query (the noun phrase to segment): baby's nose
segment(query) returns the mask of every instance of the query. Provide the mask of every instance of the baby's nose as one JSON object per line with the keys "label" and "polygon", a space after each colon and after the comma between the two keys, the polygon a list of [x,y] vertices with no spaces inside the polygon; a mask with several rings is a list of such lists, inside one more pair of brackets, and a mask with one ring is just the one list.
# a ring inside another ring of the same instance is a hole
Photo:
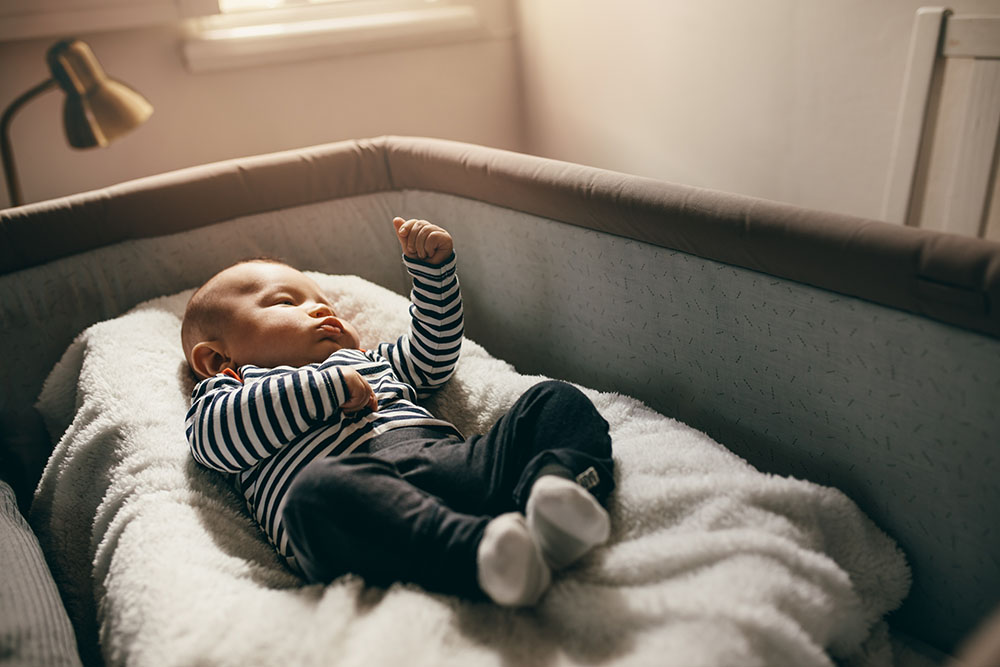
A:
{"label": "baby's nose", "polygon": [[324,304],[315,304],[310,311],[311,316],[318,318],[325,317],[332,315],[332,309],[328,306]]}

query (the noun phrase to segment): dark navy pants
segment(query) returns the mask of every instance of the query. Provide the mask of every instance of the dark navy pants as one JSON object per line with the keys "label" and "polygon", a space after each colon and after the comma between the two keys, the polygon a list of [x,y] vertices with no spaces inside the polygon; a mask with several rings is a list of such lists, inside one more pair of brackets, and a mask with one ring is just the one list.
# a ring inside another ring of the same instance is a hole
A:
{"label": "dark navy pants", "polygon": [[394,581],[414,582],[429,590],[472,597],[482,597],[476,579],[476,552],[488,520],[502,513],[524,510],[533,481],[544,473],[579,479],[602,503],[613,488],[613,466],[608,425],[584,394],[569,384],[549,380],[531,387],[485,435],[434,437],[424,429],[392,431],[373,440],[369,451],[315,461],[299,474],[288,491],[282,519],[296,560],[309,581],[326,582],[348,572],[363,576],[368,584],[387,585]]}

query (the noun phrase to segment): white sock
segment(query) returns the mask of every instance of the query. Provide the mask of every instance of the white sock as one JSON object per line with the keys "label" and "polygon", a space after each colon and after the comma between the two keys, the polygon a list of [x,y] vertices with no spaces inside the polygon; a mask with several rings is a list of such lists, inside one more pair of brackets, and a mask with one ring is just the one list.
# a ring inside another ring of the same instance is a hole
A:
{"label": "white sock", "polygon": [[527,606],[534,605],[551,584],[551,573],[527,527],[525,517],[519,513],[513,512],[498,516],[488,523],[477,552],[478,582],[483,591],[497,604],[505,606]]}
{"label": "white sock", "polygon": [[527,524],[532,536],[538,544],[549,567],[554,570],[566,567],[585,555],[594,547],[605,542],[610,535],[610,519],[608,513],[590,493],[577,483],[555,475],[542,475],[533,483],[526,508]]}

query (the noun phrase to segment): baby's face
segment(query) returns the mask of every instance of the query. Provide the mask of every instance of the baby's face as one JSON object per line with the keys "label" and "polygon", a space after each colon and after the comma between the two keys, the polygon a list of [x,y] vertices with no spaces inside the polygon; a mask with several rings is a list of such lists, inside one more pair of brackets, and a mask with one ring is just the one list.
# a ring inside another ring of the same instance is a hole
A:
{"label": "baby's face", "polygon": [[337,316],[329,302],[317,284],[299,271],[281,264],[258,262],[249,262],[232,267],[217,276],[219,296],[229,309],[229,319],[223,328],[222,339],[235,369],[247,363],[267,368],[282,365],[300,366],[325,360],[331,353],[344,348],[359,348],[359,337],[353,326]]}

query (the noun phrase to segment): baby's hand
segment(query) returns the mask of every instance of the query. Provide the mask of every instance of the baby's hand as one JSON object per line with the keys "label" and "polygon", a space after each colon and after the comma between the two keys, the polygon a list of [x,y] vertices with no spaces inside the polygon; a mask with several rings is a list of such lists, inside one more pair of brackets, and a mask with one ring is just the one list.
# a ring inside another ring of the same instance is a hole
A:
{"label": "baby's hand", "polygon": [[393,222],[403,253],[408,257],[423,260],[431,264],[440,264],[450,257],[453,250],[453,243],[451,235],[444,229],[425,220],[413,219],[405,220],[401,217],[395,217]]}
{"label": "baby's hand", "polygon": [[378,410],[378,402],[371,385],[354,369],[348,368],[343,370],[343,377],[348,393],[348,398],[340,407],[345,414],[355,413],[367,408],[374,412]]}

